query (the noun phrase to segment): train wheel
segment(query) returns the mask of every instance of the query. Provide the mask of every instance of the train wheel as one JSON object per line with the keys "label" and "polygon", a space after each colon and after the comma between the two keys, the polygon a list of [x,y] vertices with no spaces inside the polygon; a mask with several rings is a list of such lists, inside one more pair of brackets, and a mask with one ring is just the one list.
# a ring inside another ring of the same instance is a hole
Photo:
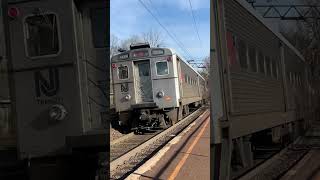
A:
{"label": "train wheel", "polygon": [[170,122],[167,120],[166,119],[163,114],[161,115],[160,115],[159,119],[160,123],[160,127],[164,129],[166,129],[170,126]]}

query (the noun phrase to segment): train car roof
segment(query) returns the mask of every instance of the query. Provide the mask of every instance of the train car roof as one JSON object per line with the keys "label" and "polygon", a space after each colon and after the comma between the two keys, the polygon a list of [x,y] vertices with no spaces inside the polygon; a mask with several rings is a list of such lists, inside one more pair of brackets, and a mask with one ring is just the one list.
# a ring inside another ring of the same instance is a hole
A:
{"label": "train car roof", "polygon": [[170,48],[160,48],[152,47],[150,48],[142,48],[138,49],[130,50],[117,54],[112,57],[111,58],[111,62],[115,62],[115,59],[119,59],[120,56],[125,55],[129,53],[134,51],[156,49],[162,49],[166,51],[167,52],[171,52],[163,55],[175,55],[179,57],[179,59],[181,59],[185,64],[196,72],[198,76],[199,76],[204,80],[205,80],[199,72],[197,71],[187,62],[180,56],[177,53],[174,49]]}
{"label": "train car roof", "polygon": [[305,61],[305,59],[301,53],[280,33],[268,24],[260,14],[246,1],[244,0],[234,0],[236,1],[241,5],[248,11],[253,15],[266,27],[274,34],[286,45],[292,50],[293,50],[298,57],[302,60]]}

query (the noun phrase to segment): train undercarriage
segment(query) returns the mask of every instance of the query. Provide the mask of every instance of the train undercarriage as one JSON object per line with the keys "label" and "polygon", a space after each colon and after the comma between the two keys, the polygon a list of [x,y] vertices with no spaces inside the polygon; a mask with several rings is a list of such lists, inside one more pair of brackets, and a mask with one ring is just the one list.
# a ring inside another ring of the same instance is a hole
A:
{"label": "train undercarriage", "polygon": [[118,114],[118,125],[121,130],[125,132],[129,132],[133,131],[139,133],[147,131],[152,131],[161,129],[165,129],[175,124],[182,119],[203,105],[203,102],[197,102],[195,103],[187,104],[180,107],[158,109],[160,108],[138,108],[131,110],[133,111],[122,112]]}

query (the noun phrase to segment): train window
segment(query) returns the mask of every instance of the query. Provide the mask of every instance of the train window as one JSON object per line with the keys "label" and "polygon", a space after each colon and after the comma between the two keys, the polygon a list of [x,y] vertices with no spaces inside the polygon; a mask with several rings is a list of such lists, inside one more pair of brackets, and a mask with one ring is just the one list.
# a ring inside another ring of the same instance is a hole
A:
{"label": "train window", "polygon": [[91,21],[92,35],[93,39],[93,43],[96,48],[102,48],[107,47],[108,42],[107,33],[107,27],[105,22],[107,22],[107,9],[105,8],[94,8],[90,10]]}
{"label": "train window", "polygon": [[276,63],[278,63],[274,60],[272,60],[272,71],[273,77],[277,78],[277,68],[276,65],[277,67]]}
{"label": "train window", "polygon": [[257,72],[257,68],[256,57],[256,51],[254,47],[250,47],[249,50],[249,55],[250,67],[253,72]]}
{"label": "train window", "polygon": [[267,75],[271,76],[271,66],[270,57],[266,56],[265,62],[266,64],[266,71]]}
{"label": "train window", "polygon": [[150,76],[150,72],[149,65],[148,63],[142,63],[138,65],[139,67],[139,75],[140,77],[145,76],[143,77]]}
{"label": "train window", "polygon": [[118,69],[118,75],[119,79],[123,79],[121,80],[125,79],[128,79],[128,66],[119,66]]}
{"label": "train window", "polygon": [[279,79],[280,75],[280,64],[278,63],[276,63],[276,67],[277,79]]}
{"label": "train window", "polygon": [[260,51],[258,57],[259,72],[264,73],[265,73],[264,61],[264,57],[262,53]]}
{"label": "train window", "polygon": [[25,19],[25,36],[26,50],[26,54],[27,56],[32,58],[49,55],[54,55],[58,54],[60,49],[59,44],[58,28],[57,21],[58,21],[56,15],[52,14],[43,14],[41,15],[36,15],[30,16]]}
{"label": "train window", "polygon": [[167,61],[159,61],[161,62],[156,62],[156,69],[157,75],[163,76],[161,75],[167,75],[169,74],[168,63]]}
{"label": "train window", "polygon": [[245,42],[243,40],[239,40],[238,42],[238,46],[239,58],[240,65],[243,69],[247,69],[248,68],[247,59],[247,50]]}

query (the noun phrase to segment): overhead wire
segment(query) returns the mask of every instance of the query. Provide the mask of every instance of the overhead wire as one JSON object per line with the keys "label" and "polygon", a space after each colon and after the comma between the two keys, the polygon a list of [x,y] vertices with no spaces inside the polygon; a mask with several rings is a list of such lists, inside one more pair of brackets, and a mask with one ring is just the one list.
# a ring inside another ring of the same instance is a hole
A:
{"label": "overhead wire", "polygon": [[[160,21],[152,12],[142,0],[139,0],[139,1],[142,5],[152,16],[157,22],[165,31],[169,36],[172,40],[174,40],[179,47],[188,57],[188,58],[192,58],[192,56],[185,47],[182,42],[178,39],[174,33],[173,34],[168,31],[168,30]],[[150,0],[148,1],[151,3],[153,3]]]}
{"label": "overhead wire", "polygon": [[202,43],[201,38],[200,38],[198,29],[194,13],[192,5],[191,0],[187,0],[189,1],[190,10],[192,15],[194,27],[197,34],[198,40],[199,40],[201,49],[202,49]]}

